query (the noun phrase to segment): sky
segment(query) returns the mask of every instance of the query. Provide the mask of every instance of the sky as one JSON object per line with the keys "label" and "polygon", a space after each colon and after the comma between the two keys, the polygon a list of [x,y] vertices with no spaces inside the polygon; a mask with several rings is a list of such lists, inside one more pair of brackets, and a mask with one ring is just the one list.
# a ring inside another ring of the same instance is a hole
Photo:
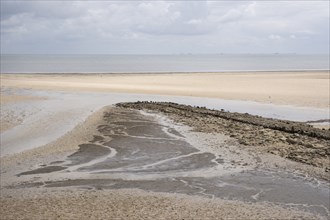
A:
{"label": "sky", "polygon": [[298,1],[294,0],[288,1],[188,1],[31,1],[9,1],[1,0],[1,54],[147,54],[172,54],[255,53],[297,53],[302,54],[329,53],[329,1]]}

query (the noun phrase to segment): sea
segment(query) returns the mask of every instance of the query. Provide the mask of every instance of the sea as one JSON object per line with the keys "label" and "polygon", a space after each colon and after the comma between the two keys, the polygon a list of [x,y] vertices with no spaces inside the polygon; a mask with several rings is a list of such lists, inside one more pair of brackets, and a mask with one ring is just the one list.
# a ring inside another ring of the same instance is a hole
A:
{"label": "sea", "polygon": [[155,73],[200,72],[227,72],[250,71],[296,71],[305,70],[330,70],[329,54],[270,54],[223,54],[195,55],[191,54],[169,55],[27,55],[1,54],[1,73]]}

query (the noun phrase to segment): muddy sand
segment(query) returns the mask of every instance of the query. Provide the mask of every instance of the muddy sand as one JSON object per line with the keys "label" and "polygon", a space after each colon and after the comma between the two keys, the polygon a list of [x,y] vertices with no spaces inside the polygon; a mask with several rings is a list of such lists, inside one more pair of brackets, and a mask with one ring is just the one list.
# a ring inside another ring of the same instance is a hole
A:
{"label": "muddy sand", "polygon": [[273,154],[299,162],[323,169],[325,173],[330,173],[330,129],[318,129],[306,123],[283,120],[271,119],[261,117],[248,114],[234,113],[223,111],[211,110],[203,108],[164,102],[138,102],[134,103],[121,103],[116,106],[135,109],[150,110],[163,113],[177,122],[183,123],[194,128],[195,131],[211,133],[221,133],[237,139],[240,144],[252,147],[264,152]]}
{"label": "muddy sand", "polygon": [[311,128],[307,124],[265,119],[244,114],[230,113],[168,103],[124,103],[104,108],[88,118],[86,122],[77,126],[74,130],[54,142],[42,147],[1,158],[1,217],[5,219],[88,219],[113,218],[126,219],[138,218],[211,219],[263,219],[267,218],[284,219],[326,219],[329,215],[329,190],[326,180],[329,180],[329,138],[329,131]]}

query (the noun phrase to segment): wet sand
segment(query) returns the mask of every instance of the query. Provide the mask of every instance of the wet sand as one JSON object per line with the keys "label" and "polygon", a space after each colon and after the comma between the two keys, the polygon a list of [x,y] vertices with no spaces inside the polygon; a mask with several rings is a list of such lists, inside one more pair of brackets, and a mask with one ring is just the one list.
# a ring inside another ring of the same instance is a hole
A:
{"label": "wet sand", "polygon": [[303,175],[276,168],[270,161],[279,161],[274,157],[270,159],[262,153],[257,153],[241,146],[236,139],[219,133],[197,132],[186,126],[178,124],[169,118],[162,115],[114,107],[108,107],[91,116],[86,122],[59,140],[44,147],[2,158],[1,198],[1,212],[5,218],[19,219],[24,217],[39,218],[55,218],[59,219],[72,218],[128,218],[137,216],[151,218],[225,218],[246,218],[254,219],[277,218],[325,218],[329,213],[328,195],[329,190],[324,182],[310,179]]}
{"label": "wet sand", "polygon": [[12,128],[22,123],[27,117],[30,113],[23,110],[24,109],[19,109],[15,110],[12,108],[7,108],[3,106],[5,106],[12,105],[16,103],[28,103],[32,101],[44,100],[47,98],[34,96],[20,95],[13,94],[7,95],[9,94],[4,94],[1,90],[0,97],[1,111],[0,116],[1,114],[0,123],[0,132],[3,132]]}
{"label": "wet sand", "polygon": [[192,127],[197,131],[210,133],[212,132],[225,134],[238,140],[240,144],[248,146],[258,147],[264,151],[286,158],[306,164],[321,168],[326,172],[330,172],[329,156],[330,154],[330,130],[321,129],[315,128],[308,124],[299,122],[295,122],[284,120],[272,119],[264,118],[247,114],[234,113],[223,111],[211,110],[204,108],[181,105],[173,103],[159,102],[138,102],[134,103],[120,103],[116,106],[127,108],[147,110],[164,113],[175,121],[183,123]]}
{"label": "wet sand", "polygon": [[282,106],[271,104],[262,104],[254,102],[242,101],[236,101],[217,99],[195,97],[177,96],[168,96],[137,94],[113,93],[89,92],[80,92],[46,91],[11,88],[6,88],[2,89],[2,94],[14,94],[27,96],[48,97],[44,100],[26,101],[3,105],[1,107],[1,120],[7,120],[11,121],[15,124],[18,119],[20,123],[18,125],[1,133],[1,156],[19,152],[44,145],[56,140],[71,130],[79,123],[83,122],[92,113],[107,105],[114,104],[121,102],[133,102],[142,100],[174,102],[183,104],[194,105],[201,105],[211,109],[223,109],[233,112],[249,113],[255,115],[259,115],[270,118],[275,118],[305,122],[306,121],[328,120],[329,114],[327,109],[286,106]]}
{"label": "wet sand", "polygon": [[240,202],[235,202],[216,199],[212,200],[204,198],[184,195],[181,194],[173,196],[173,194],[157,193],[147,192],[136,190],[101,190],[96,191],[92,190],[67,191],[52,191],[50,196],[49,191],[39,190],[40,194],[27,196],[16,198],[15,197],[2,199],[0,209],[3,216],[9,217],[5,219],[268,219],[272,217],[278,219],[303,219],[317,219],[315,216],[297,211],[289,211],[280,207],[275,208],[270,205],[248,204]]}
{"label": "wet sand", "polygon": [[49,90],[84,91],[115,92],[137,93],[169,95],[175,95],[216,98],[235,100],[246,100],[264,103],[268,103],[321,108],[329,108],[329,92],[330,88],[328,71],[302,71],[300,72],[256,72],[234,73],[197,73],[181,74],[177,73],[169,74],[48,74],[44,75],[40,74],[1,74],[1,78],[2,86],[13,88],[25,88]]}

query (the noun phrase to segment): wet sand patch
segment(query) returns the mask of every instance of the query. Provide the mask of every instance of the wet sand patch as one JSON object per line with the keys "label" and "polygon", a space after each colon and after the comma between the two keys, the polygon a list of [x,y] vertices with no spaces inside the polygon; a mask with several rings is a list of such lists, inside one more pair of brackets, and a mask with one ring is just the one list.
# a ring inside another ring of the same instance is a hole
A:
{"label": "wet sand patch", "polygon": [[[247,202],[263,202],[288,209],[295,207],[302,211],[312,212],[315,216],[319,215],[326,216],[329,212],[328,194],[329,190],[324,182],[314,183],[293,174],[287,175],[281,171],[265,170],[254,165],[259,163],[258,158],[251,154],[254,162],[246,165],[241,165],[245,158],[244,149],[240,149],[234,139],[217,134],[207,135],[199,134],[199,138],[205,138],[204,142],[198,139],[191,141],[191,135],[198,136],[187,129],[186,133],[152,115],[133,110],[113,107],[107,110],[103,116],[103,120],[94,135],[73,154],[68,154],[63,163],[68,167],[59,172],[30,174],[31,178],[26,184],[18,184],[17,189],[21,188],[36,187],[56,189],[68,188],[85,190],[90,189],[94,190],[137,189],[154,192],[164,192],[174,194],[184,194],[212,198],[216,198]],[[32,179],[37,176],[41,179]],[[210,144],[210,146],[203,145],[206,143]],[[294,191],[294,196],[289,193]]]}
{"label": "wet sand patch", "polygon": [[58,166],[48,166],[40,168],[34,170],[23,172],[17,175],[19,176],[24,175],[41,174],[54,172],[59,171],[66,169],[66,167]]}
{"label": "wet sand patch", "polygon": [[[99,145],[93,144],[80,144],[79,147],[78,151],[68,156],[68,160],[72,163],[69,164],[70,166],[87,163],[93,160],[108,154],[110,154],[111,150],[105,147]],[[95,140],[95,136],[94,139],[92,140]]]}
{"label": "wet sand patch", "polygon": [[328,198],[329,191],[324,185],[316,189],[311,187],[299,179],[290,174],[281,173],[277,174],[271,172],[257,171],[251,171],[242,174],[228,175],[220,177],[207,178],[191,177],[185,177],[165,178],[149,180],[133,180],[111,179],[75,179],[63,181],[45,182],[45,187],[70,187],[87,188],[99,190],[114,189],[140,189],[148,191],[156,192],[177,193],[204,197],[209,198],[221,198],[234,201],[257,202],[266,202],[285,207],[293,207],[316,214],[327,216],[329,212],[328,208],[330,204]]}
{"label": "wet sand patch", "polygon": [[[196,131],[210,133],[222,133],[238,140],[240,144],[254,147],[258,146],[258,150],[262,150],[263,152],[270,153],[295,161],[324,169],[325,174],[330,172],[330,166],[329,162],[330,158],[330,130],[323,130],[315,128],[306,123],[266,118],[255,116],[249,114],[235,113],[207,109],[203,108],[164,102],[138,102],[134,103],[121,103],[116,105],[122,107],[136,109],[144,109],[163,113],[177,122],[193,127]],[[322,175],[326,178],[330,178],[330,175]]]}

